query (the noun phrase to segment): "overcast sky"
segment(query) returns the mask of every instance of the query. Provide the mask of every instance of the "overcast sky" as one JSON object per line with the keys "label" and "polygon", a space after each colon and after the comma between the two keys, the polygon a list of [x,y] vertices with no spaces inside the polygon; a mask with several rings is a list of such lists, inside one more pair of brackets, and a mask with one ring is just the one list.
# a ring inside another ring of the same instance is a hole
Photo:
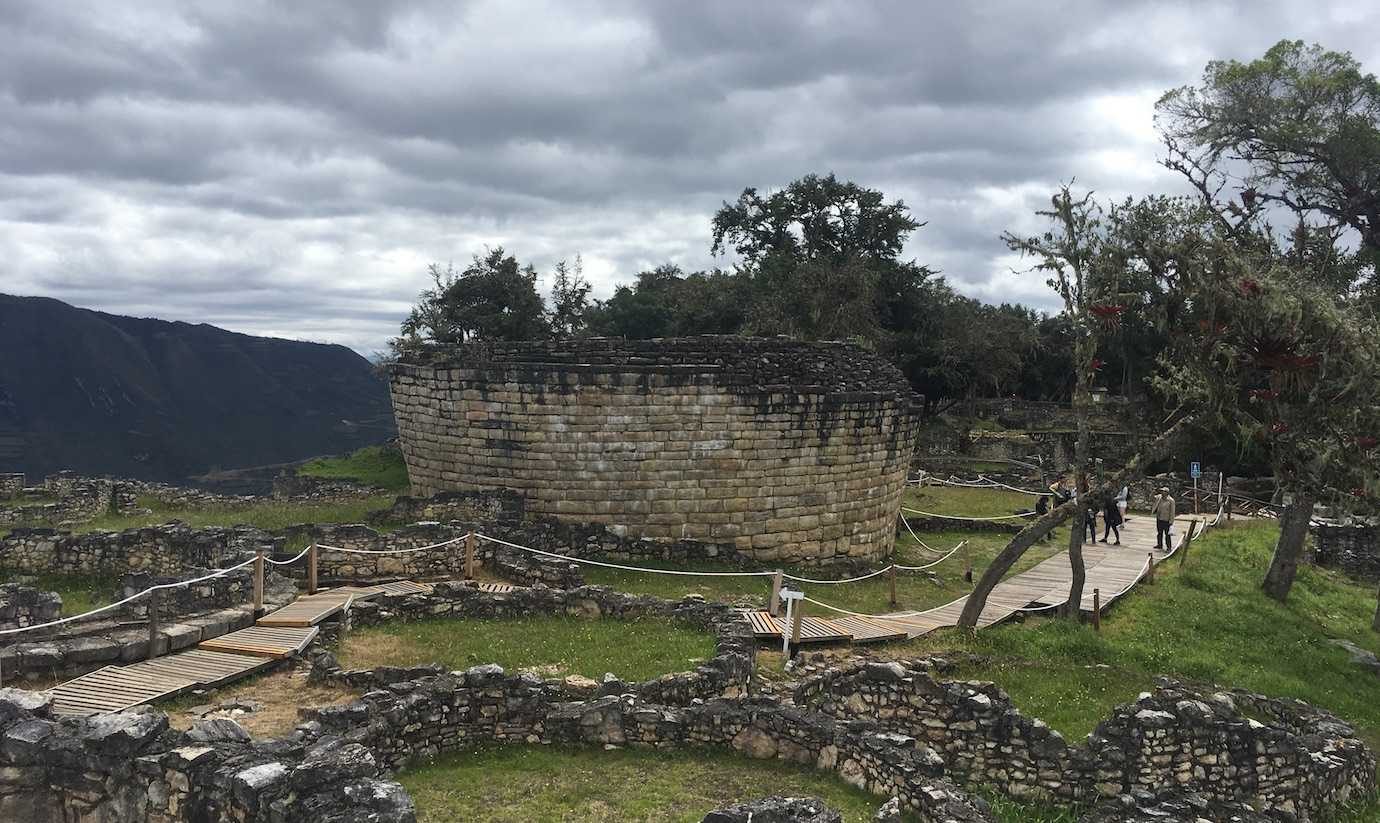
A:
{"label": "overcast sky", "polygon": [[659,262],[710,268],[708,223],[715,208],[748,186],[775,189],[806,173],[831,171],[904,200],[927,226],[915,233],[907,254],[942,271],[961,291],[985,299],[1051,305],[1040,277],[1013,275],[998,234],[1034,228],[1030,215],[1059,181],[1071,178],[1108,196],[1173,190],[1176,182],[1158,168],[1152,104],[1165,89],[1196,81],[1210,58],[1251,59],[1285,36],[1350,51],[1372,71],[1380,71],[1380,7],[1372,0],[1345,2],[972,2],[921,3],[695,2],[220,2],[9,0],[0,5],[0,292],[45,295],[106,311],[214,324],[250,333],[343,343],[365,353],[381,348],[423,286],[429,261],[464,263],[487,245],[502,245],[546,274],[556,260],[581,254],[598,297]]}

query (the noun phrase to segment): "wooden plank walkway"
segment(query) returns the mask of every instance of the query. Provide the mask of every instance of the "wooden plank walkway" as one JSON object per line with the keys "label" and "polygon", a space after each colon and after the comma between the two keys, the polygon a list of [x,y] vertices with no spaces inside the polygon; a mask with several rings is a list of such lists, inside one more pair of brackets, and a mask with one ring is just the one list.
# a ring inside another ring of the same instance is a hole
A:
{"label": "wooden plank walkway", "polygon": [[[1154,523],[1151,517],[1132,515],[1121,528],[1121,544],[1085,544],[1083,549],[1086,574],[1081,609],[1090,613],[1094,606],[1094,589],[1100,593],[1100,607],[1103,611],[1132,588],[1145,571],[1147,559],[1158,565],[1170,552],[1154,549]],[[956,626],[968,599],[966,595],[944,605],[921,612],[903,612],[874,615],[840,615],[828,618],[806,617],[802,623],[802,643],[832,641],[840,636],[852,642],[879,642],[892,639],[915,638],[941,628]],[[1022,611],[1054,607],[1067,601],[1072,575],[1066,553],[1060,552],[999,583],[991,592],[977,626],[982,629],[1004,621]],[[756,638],[781,641],[785,621],[760,610],[748,614]],[[1177,519],[1172,535],[1176,545],[1182,545],[1191,521],[1198,520],[1200,529],[1208,522],[1203,516],[1184,515]],[[807,638],[803,623],[812,622],[812,632]]]}
{"label": "wooden plank walkway", "polygon": [[270,658],[285,658],[303,651],[319,632],[319,627],[271,626],[260,626],[256,625],[202,642],[197,648]]}
{"label": "wooden plank walkway", "polygon": [[256,621],[256,625],[201,642],[195,649],[126,665],[110,665],[53,687],[54,711],[60,715],[79,716],[116,711],[174,696],[194,688],[210,688],[250,675],[282,659],[303,652],[320,631],[317,624],[347,608],[352,602],[382,595],[405,595],[432,592],[430,584],[401,581],[360,587],[343,586],[304,596]]}

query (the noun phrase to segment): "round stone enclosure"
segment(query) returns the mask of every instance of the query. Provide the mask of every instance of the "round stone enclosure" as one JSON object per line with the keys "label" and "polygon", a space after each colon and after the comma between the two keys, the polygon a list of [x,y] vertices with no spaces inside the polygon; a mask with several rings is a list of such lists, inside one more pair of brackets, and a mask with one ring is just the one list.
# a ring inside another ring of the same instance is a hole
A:
{"label": "round stone enclosure", "polygon": [[403,450],[415,495],[507,488],[524,495],[527,513],[577,522],[601,523],[628,537],[712,544],[755,561],[818,561],[884,557],[890,550],[915,436],[914,395],[900,371],[872,353],[851,344],[717,336],[649,340],[589,339],[568,341],[473,344],[429,348],[391,367],[391,391]]}

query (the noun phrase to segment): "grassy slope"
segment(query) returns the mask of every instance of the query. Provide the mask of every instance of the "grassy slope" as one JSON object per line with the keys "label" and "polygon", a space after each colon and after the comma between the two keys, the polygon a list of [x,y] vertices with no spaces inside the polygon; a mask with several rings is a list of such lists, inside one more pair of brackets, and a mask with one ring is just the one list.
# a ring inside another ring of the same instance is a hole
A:
{"label": "grassy slope", "polygon": [[397,493],[405,493],[410,486],[405,464],[399,450],[389,446],[372,446],[358,450],[347,456],[342,457],[320,458],[309,461],[298,468],[298,475],[324,478],[352,480]]}
{"label": "grassy slope", "polygon": [[495,662],[509,669],[536,668],[549,675],[577,674],[597,679],[609,671],[626,680],[643,680],[671,672],[685,671],[714,654],[713,636],[675,621],[656,619],[625,621],[542,616],[526,618],[485,620],[439,618],[415,622],[386,624],[349,633],[340,659],[345,667],[408,666],[436,662],[452,670]]}

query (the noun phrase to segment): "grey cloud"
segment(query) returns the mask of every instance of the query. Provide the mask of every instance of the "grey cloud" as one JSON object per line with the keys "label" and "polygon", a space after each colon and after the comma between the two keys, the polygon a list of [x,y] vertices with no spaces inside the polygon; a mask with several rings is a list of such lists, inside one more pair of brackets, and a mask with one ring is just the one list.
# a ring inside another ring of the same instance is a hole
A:
{"label": "grey cloud", "polygon": [[591,0],[525,5],[500,2],[154,2],[128,4],[31,1],[0,7],[0,290],[47,294],[87,305],[378,349],[425,282],[426,261],[465,260],[485,245],[503,245],[546,271],[558,259],[583,253],[600,295],[642,267],[670,259],[692,269],[726,263],[708,257],[708,217],[745,186],[776,187],[808,172],[829,170],[905,199],[923,221],[908,251],[975,295],[1042,301],[1039,284],[1010,279],[1000,232],[1033,228],[1031,212],[1058,182],[1073,177],[1109,196],[1177,184],[1154,167],[1155,146],[1145,139],[1153,93],[1197,79],[1207,58],[1253,56],[1281,37],[1297,36],[1352,50],[1373,70],[1380,66],[1372,32],[1380,13],[1359,3],[1097,2],[944,4],[815,2],[697,3]]}

